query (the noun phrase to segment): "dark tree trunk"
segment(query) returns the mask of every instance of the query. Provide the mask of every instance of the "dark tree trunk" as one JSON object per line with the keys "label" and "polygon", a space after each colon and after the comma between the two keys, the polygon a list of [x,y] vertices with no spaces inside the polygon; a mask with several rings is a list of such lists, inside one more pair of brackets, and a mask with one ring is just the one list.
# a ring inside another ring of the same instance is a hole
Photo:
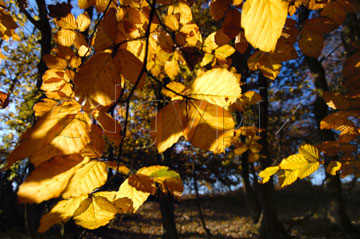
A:
{"label": "dark tree trunk", "polygon": [[177,239],[178,237],[175,220],[174,209],[174,204],[172,196],[169,193],[165,194],[161,192],[158,195],[161,213],[162,217],[163,233],[163,238],[166,239]]}
{"label": "dark tree trunk", "polygon": [[[263,216],[261,220],[260,230],[260,234],[261,238],[268,239],[273,239],[288,238],[287,233],[283,226],[278,218],[273,197],[273,193],[274,189],[272,180],[265,184],[257,184],[257,191],[260,202],[262,209]],[[260,103],[259,127],[265,130],[260,133],[261,138],[260,142],[262,146],[261,154],[267,157],[260,159],[261,166],[263,169],[271,165],[271,159],[268,153],[267,131],[268,121],[268,85],[267,80],[261,73],[259,76],[259,89],[262,100]]]}
{"label": "dark tree trunk", "polygon": [[[346,211],[346,207],[343,196],[340,178],[339,179],[339,175],[333,176],[326,172],[326,186],[328,193],[328,218],[335,226],[344,231],[353,231],[354,227],[351,222],[348,216]],[[320,137],[322,141],[332,141],[336,139],[332,131],[328,130],[320,130],[320,123],[322,119],[328,115],[328,107],[325,102],[321,96],[322,92],[328,91],[328,85],[326,80],[324,68],[323,67],[318,59],[306,56],[305,59],[307,64],[314,79],[314,83],[316,88],[319,93],[316,97],[313,109]],[[325,160],[325,167],[330,161],[335,159],[327,157]]]}
{"label": "dark tree trunk", "polygon": [[244,186],[247,205],[250,214],[254,223],[257,223],[259,220],[261,212],[261,207],[255,191],[254,190],[251,184],[249,177],[249,168],[248,153],[244,153],[242,158],[241,161],[242,170],[241,171],[241,175],[243,179]]}

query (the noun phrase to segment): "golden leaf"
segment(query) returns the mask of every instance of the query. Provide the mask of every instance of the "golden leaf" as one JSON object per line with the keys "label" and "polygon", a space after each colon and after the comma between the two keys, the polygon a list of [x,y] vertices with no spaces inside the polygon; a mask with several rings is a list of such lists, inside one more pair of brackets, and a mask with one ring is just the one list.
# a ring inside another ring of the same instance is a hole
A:
{"label": "golden leaf", "polygon": [[259,177],[263,178],[262,179],[261,183],[267,183],[270,179],[271,176],[278,172],[280,168],[278,167],[280,166],[270,166],[263,170],[259,173]]}
{"label": "golden leaf", "polygon": [[231,115],[228,111],[223,108],[205,101],[191,101],[187,106],[187,125],[183,133],[186,139],[190,141],[192,145],[199,148],[213,151],[215,153],[220,153],[225,151],[225,148],[231,145],[231,141],[234,134],[234,127],[235,123]]}
{"label": "golden leaf", "polygon": [[177,60],[175,60],[172,56],[171,60],[166,61],[164,65],[164,69],[165,73],[169,76],[170,79],[174,79],[178,74],[180,72],[180,68]]}
{"label": "golden leaf", "polygon": [[179,19],[180,24],[184,25],[187,24],[192,21],[193,17],[192,15],[191,8],[186,4],[182,2],[178,2],[177,5],[171,5],[168,9],[168,15],[173,15],[180,14]]}
{"label": "golden leaf", "polygon": [[156,117],[152,122],[152,127],[151,135],[157,148],[159,153],[163,152],[177,142],[181,135],[186,123],[185,121],[184,112],[186,108],[186,103],[182,101],[173,101],[159,111]]}
{"label": "golden leaf", "polygon": [[81,14],[77,17],[76,21],[77,29],[81,32],[85,31],[90,25],[91,21],[87,12],[85,12]]}
{"label": "golden leaf", "polygon": [[291,184],[297,180],[299,174],[299,170],[281,170],[279,174],[279,183],[281,187],[283,187],[287,186]]}
{"label": "golden leaf", "polygon": [[73,14],[69,13],[68,15],[59,19],[56,19],[55,17],[55,22],[58,26],[62,28],[62,29],[73,30],[77,29],[77,24],[75,18]]}
{"label": "golden leaf", "polygon": [[94,47],[97,52],[114,46],[115,45],[118,29],[117,24],[118,26],[118,23],[116,15],[116,10],[114,9],[109,9],[109,10],[103,19],[99,24],[97,33],[96,35]]}
{"label": "golden leaf", "polygon": [[[183,95],[186,96],[187,94],[188,88],[184,85],[181,83],[177,82],[173,81],[175,82],[171,82],[168,84],[166,86],[168,89],[163,89],[162,92],[165,96],[170,97],[172,101],[177,100],[182,100],[183,98],[183,97],[179,95]],[[174,93],[175,92],[177,93]]]}
{"label": "golden leaf", "polygon": [[90,229],[95,229],[101,226],[106,225],[109,221],[113,219],[117,212],[117,210],[115,206],[108,200],[104,197],[98,196],[94,196],[90,199],[92,200],[88,208],[78,215],[73,217],[75,218],[74,219],[75,223],[85,228]]}
{"label": "golden leaf", "polygon": [[287,17],[288,7],[288,2],[281,0],[247,0],[243,6],[241,17],[241,25],[245,31],[245,36],[249,43],[255,47],[265,52],[274,51],[276,46],[277,41],[280,36]]}
{"label": "golden leaf", "polygon": [[73,216],[75,212],[79,207],[82,201],[86,199],[87,199],[88,195],[81,195],[81,196],[67,200],[63,200],[58,202],[49,212],[41,217],[40,221],[40,225],[38,229],[38,233],[42,233],[46,231],[52,226],[58,223],[64,222],[62,223],[64,223],[68,221]]}
{"label": "golden leaf", "polygon": [[33,109],[35,112],[35,116],[41,116],[48,112],[52,110],[54,106],[56,106],[58,102],[55,101],[51,99],[45,98],[43,100],[39,102],[34,105]]}
{"label": "golden leaf", "polygon": [[270,79],[274,80],[280,72],[281,68],[281,63],[278,61],[272,58],[272,56],[268,53],[260,51],[255,51],[248,59],[248,65],[249,69],[254,71],[259,69],[264,76]]}
{"label": "golden leaf", "polygon": [[121,185],[117,193],[116,200],[120,198],[129,198],[133,203],[134,212],[136,212],[140,206],[144,203],[150,194],[151,193],[142,192],[133,187],[129,185],[128,180],[127,178]]}
{"label": "golden leaf", "polygon": [[224,45],[216,49],[214,54],[216,58],[220,60],[225,61],[227,57],[231,56],[236,50],[231,46],[227,44],[225,45]]}
{"label": "golden leaf", "polygon": [[179,23],[175,15],[173,14],[169,14],[171,15],[166,15],[164,20],[164,24],[171,29],[171,30],[176,31],[179,29]]}
{"label": "golden leaf", "polygon": [[10,94],[9,93],[5,93],[0,91],[0,108],[3,109],[7,107],[9,103],[9,98]]}
{"label": "golden leaf", "polygon": [[96,54],[80,68],[78,72],[75,77],[75,92],[78,96],[91,98],[91,99],[104,106],[112,105],[117,99],[120,93],[121,89],[121,79],[119,73],[119,65],[115,64],[115,62],[112,57],[111,53],[99,53]]}
{"label": "golden leaf", "polygon": [[76,37],[76,32],[72,30],[62,29],[56,33],[55,38],[56,43],[63,46],[71,46],[74,44]]}
{"label": "golden leaf", "polygon": [[84,159],[77,155],[72,155],[65,157],[61,155],[41,164],[33,171],[30,174],[26,179],[25,182],[20,185],[18,192],[18,201],[21,203],[40,203],[43,201],[53,198],[59,197],[66,187],[70,179],[73,175],[88,159]]}
{"label": "golden leaf", "polygon": [[208,71],[194,80],[190,87],[189,96],[194,99],[205,100],[211,104],[215,104],[221,107],[229,106],[233,103],[239,98],[241,93],[241,89],[237,78],[234,74],[227,70],[222,68],[216,68]]}
{"label": "golden leaf", "polygon": [[331,175],[335,176],[337,172],[341,169],[342,165],[341,162],[337,161],[331,161],[328,165],[326,169],[326,172]]}
{"label": "golden leaf", "polygon": [[302,29],[300,33],[300,38],[298,43],[300,49],[304,55],[317,58],[318,57],[319,57],[322,51],[324,43],[324,39],[322,35],[318,33],[307,31],[309,30],[303,29]]}
{"label": "golden leaf", "polygon": [[204,42],[203,49],[204,52],[209,53],[213,53],[211,52],[220,46],[216,43],[215,38],[216,32],[214,32],[207,36],[207,37]]}
{"label": "golden leaf", "polygon": [[90,141],[89,134],[91,121],[87,114],[80,111],[80,106],[77,102],[64,102],[60,105],[55,106],[52,110],[48,112],[39,118],[34,127],[29,129],[21,136],[19,144],[9,156],[7,160],[7,167],[11,166],[14,163],[27,157],[30,157],[30,161],[36,166],[54,156],[59,155],[66,155],[79,153]]}
{"label": "golden leaf", "polygon": [[97,160],[91,160],[80,168],[76,172],[72,177],[69,182],[66,188],[62,193],[62,197],[65,198],[75,197],[79,196],[83,194],[89,194],[97,188],[101,187],[106,181],[107,177],[107,168],[105,162],[101,162]]}

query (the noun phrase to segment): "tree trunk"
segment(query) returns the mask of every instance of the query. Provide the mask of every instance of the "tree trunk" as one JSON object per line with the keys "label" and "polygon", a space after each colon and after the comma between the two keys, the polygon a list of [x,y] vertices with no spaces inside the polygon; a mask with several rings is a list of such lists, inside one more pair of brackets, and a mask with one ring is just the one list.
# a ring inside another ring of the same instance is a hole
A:
{"label": "tree trunk", "polygon": [[172,196],[169,193],[165,194],[161,192],[158,195],[161,213],[162,217],[163,233],[163,238],[166,239],[177,239],[178,237],[175,220],[174,209],[174,204]]}
{"label": "tree trunk", "polygon": [[[339,176],[340,175],[332,176],[326,172],[326,187],[328,191],[328,214],[327,216],[331,223],[343,231],[353,231],[354,227],[351,222],[346,212],[346,208],[342,192],[341,182]],[[336,139],[332,131],[328,130],[320,130],[320,123],[322,119],[328,115],[328,107],[325,102],[321,96],[322,92],[328,91],[328,85],[326,80],[324,68],[322,67],[321,63],[318,59],[306,56],[305,59],[307,64],[314,79],[314,83],[317,90],[320,94],[316,95],[316,100],[314,104],[313,110],[319,132],[320,137],[322,141],[332,141]],[[332,160],[328,156],[325,160],[325,166]]]}
{"label": "tree trunk", "polygon": [[[264,184],[257,184],[257,191],[259,199],[262,209],[263,216],[261,221],[260,230],[260,234],[261,238],[267,239],[271,239],[288,238],[287,233],[284,228],[277,216],[275,205],[273,198],[273,193],[274,189],[272,179],[268,183]],[[267,157],[260,159],[261,166],[263,169],[271,165],[271,160],[268,153],[267,131],[268,119],[268,87],[267,80],[261,73],[259,76],[259,89],[262,100],[260,103],[259,127],[265,130],[260,133],[261,138],[260,142],[262,146],[261,154]]]}

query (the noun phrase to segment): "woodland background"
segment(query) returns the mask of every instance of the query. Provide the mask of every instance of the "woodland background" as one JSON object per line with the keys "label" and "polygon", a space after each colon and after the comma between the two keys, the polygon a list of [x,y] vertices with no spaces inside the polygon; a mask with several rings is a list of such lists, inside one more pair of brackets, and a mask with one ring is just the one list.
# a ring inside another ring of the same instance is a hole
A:
{"label": "woodland background", "polygon": [[[169,37],[185,31],[173,25],[168,9],[173,5],[181,12],[178,24],[188,26],[189,22],[196,24],[197,28],[191,28],[182,45],[171,46],[171,54],[183,55],[174,63],[175,56],[154,54],[154,68],[145,70],[147,82],[142,90],[134,90],[139,82],[125,85],[117,101],[104,106],[109,114],[125,131],[116,130],[114,135],[107,135],[103,151],[98,158],[99,162],[108,162],[107,182],[99,187],[106,191],[115,190],[140,168],[156,165],[166,166],[178,173],[184,186],[184,196],[178,200],[178,188],[166,188],[164,181],[159,180],[152,194],[136,213],[125,212],[116,216],[105,226],[95,229],[83,228],[68,219],[52,227],[46,233],[37,233],[42,218],[60,199],[41,200],[36,204],[17,195],[19,187],[38,166],[33,164],[30,154],[9,168],[5,166],[25,131],[35,125],[41,115],[34,105],[52,97],[60,104],[72,97],[59,94],[60,90],[50,91],[43,76],[50,67],[61,63],[49,60],[48,54],[61,54],[51,49],[69,40],[58,33],[64,25],[55,21],[70,12],[77,17],[85,11],[91,21],[88,28],[82,29],[79,23],[72,31],[82,35],[90,45],[89,55],[80,53],[80,43],[73,43],[67,46],[80,59],[79,63],[69,63],[73,69],[88,63],[93,56],[111,48],[114,57],[120,48],[107,43],[93,43],[94,31],[98,31],[96,37],[108,34],[104,19],[114,9],[111,4],[118,4],[125,9],[135,9],[139,1],[87,1],[88,7],[76,0],[65,2],[38,0],[5,1],[1,3],[1,62],[0,81],[1,101],[0,162],[3,168],[0,172],[0,238],[230,238],[360,238],[359,178],[359,155],[360,27],[360,1],[295,0],[286,2],[294,25],[288,25],[290,38],[296,32],[294,40],[287,39],[292,48],[277,49],[275,53],[253,40],[246,40],[239,16],[246,1],[156,1],[143,1],[148,11],[145,20],[133,19],[133,12],[128,13],[126,41],[135,37],[135,29],[143,27],[145,38],[150,38],[147,29],[151,32],[151,16],[156,16],[159,29],[158,47],[164,49],[171,45]],[[233,106],[232,116],[237,127],[245,127],[228,148],[219,154],[210,148],[205,149],[195,142],[190,143],[182,137],[179,142],[165,151],[158,145],[147,147],[153,142],[150,134],[151,122],[158,112],[170,102],[170,98],[180,96],[169,91],[168,82],[181,82],[188,86],[196,76],[194,72],[200,69],[211,70],[219,67],[230,69],[240,75],[242,97]],[[282,160],[297,153],[300,146],[305,144],[316,145],[318,172],[295,182],[286,173],[293,171],[281,166]],[[331,15],[330,23],[305,22],[313,19],[322,20],[326,17],[322,11],[325,7],[342,10]],[[258,173],[270,166],[277,167],[274,173],[281,169],[268,183],[261,184],[261,178],[265,179],[267,175]],[[347,111],[352,113],[325,122],[321,128],[321,121],[329,114]],[[315,30],[323,38],[323,42],[312,35]],[[131,75],[139,72],[126,72],[125,79]],[[274,0],[272,4],[284,4],[279,0]],[[344,62],[351,69],[344,70]],[[83,74],[81,67],[75,74]],[[191,15],[191,20],[180,20]],[[214,40],[208,38],[214,32]],[[167,56],[167,63],[161,62]]]}

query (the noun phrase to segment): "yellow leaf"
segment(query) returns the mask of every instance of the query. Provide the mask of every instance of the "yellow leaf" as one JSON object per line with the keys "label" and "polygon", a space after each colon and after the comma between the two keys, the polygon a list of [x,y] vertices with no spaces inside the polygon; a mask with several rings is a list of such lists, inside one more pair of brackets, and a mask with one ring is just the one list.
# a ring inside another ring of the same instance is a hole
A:
{"label": "yellow leaf", "polygon": [[299,149],[298,149],[300,154],[304,155],[305,158],[310,162],[318,162],[320,157],[319,152],[317,148],[309,144],[307,144],[299,147]]}
{"label": "yellow leaf", "polygon": [[175,15],[173,14],[169,14],[171,15],[166,15],[164,21],[165,25],[171,29],[171,30],[176,31],[179,29],[179,23]]}
{"label": "yellow leaf", "polygon": [[168,15],[173,14],[173,15],[180,14],[179,20],[180,24],[184,25],[192,21],[193,17],[192,15],[191,8],[186,4],[182,2],[178,2],[178,4],[176,5],[171,5],[168,9]]}
{"label": "yellow leaf", "polygon": [[205,100],[211,104],[215,104],[221,107],[229,106],[233,103],[239,98],[241,93],[241,89],[237,78],[234,74],[225,69],[220,68],[216,68],[208,71],[194,80],[190,87],[189,96],[194,99]]}
{"label": "yellow leaf", "polygon": [[272,58],[271,55],[265,52],[259,51],[255,51],[248,59],[248,63],[247,63],[250,70],[254,70],[254,71],[259,69],[265,77],[274,80],[280,72],[281,68],[281,63],[278,61]]}
{"label": "yellow leaf", "polygon": [[27,178],[24,183],[21,184],[18,191],[18,201],[22,203],[40,203],[43,201],[53,198],[59,197],[66,187],[70,179],[73,175],[88,159],[84,159],[77,155],[71,155],[67,157],[59,156],[54,158],[50,160],[39,165]]}
{"label": "yellow leaf", "polygon": [[297,180],[299,174],[299,170],[281,170],[279,176],[279,183],[281,187],[283,187],[287,186],[291,184]]}
{"label": "yellow leaf", "polygon": [[73,175],[66,188],[62,193],[62,197],[65,198],[75,197],[79,196],[83,194],[89,194],[97,188],[101,187],[105,183],[107,179],[107,168],[105,162],[101,162],[97,160],[92,160],[87,163],[77,170],[75,174]]}
{"label": "yellow leaf", "polygon": [[204,52],[209,53],[213,53],[211,52],[220,46],[216,43],[215,38],[216,32],[214,32],[207,36],[207,37],[204,42],[203,49]]}
{"label": "yellow leaf", "polygon": [[243,6],[241,17],[241,25],[245,31],[245,36],[249,43],[255,47],[265,52],[274,51],[276,46],[277,41],[280,36],[287,17],[288,9],[288,2],[281,0],[247,0]]}
{"label": "yellow leaf", "polygon": [[78,215],[73,217],[75,218],[74,219],[75,223],[85,228],[90,229],[95,229],[101,226],[102,226],[106,225],[109,221],[113,219],[117,212],[117,210],[115,206],[108,200],[104,197],[98,196],[93,196],[90,204],[87,209]]}
{"label": "yellow leaf", "polygon": [[78,2],[79,8],[84,9],[86,9],[94,5],[95,4],[95,0],[78,0]]}
{"label": "yellow leaf", "polygon": [[43,98],[41,102],[36,103],[33,108],[33,109],[35,112],[35,116],[41,116],[48,112],[52,110],[54,106],[56,106],[58,102],[55,101],[47,98]]}
{"label": "yellow leaf", "polygon": [[75,77],[75,91],[78,96],[90,98],[103,106],[107,106],[113,104],[117,99],[120,94],[121,88],[121,79],[119,73],[119,65],[115,65],[115,63],[110,53],[99,53],[96,54],[80,68],[78,72]]}
{"label": "yellow leaf", "polygon": [[[328,115],[324,118],[322,120],[320,123],[320,129],[334,129],[342,132],[340,133],[342,134],[359,134],[358,129],[355,125],[353,121],[352,121],[347,118],[351,115],[342,114],[341,111]],[[342,111],[345,112],[347,111]]]}
{"label": "yellow leaf", "polygon": [[225,61],[227,57],[231,56],[236,50],[231,46],[227,44],[228,45],[224,45],[216,49],[214,54],[216,58],[218,58],[220,60]]}
{"label": "yellow leaf", "polygon": [[68,15],[59,19],[55,19],[55,23],[60,27],[63,29],[71,30],[75,30],[77,27],[76,21],[75,20],[75,16],[74,18],[73,14],[69,13]]}
{"label": "yellow leaf", "polygon": [[180,68],[178,63],[172,56],[171,60],[166,61],[164,66],[164,70],[167,75],[168,75],[170,79],[174,79],[178,74],[180,72]]}
{"label": "yellow leaf", "polygon": [[335,176],[337,172],[341,169],[342,165],[341,162],[337,161],[331,161],[328,165],[326,169],[327,173],[329,173],[331,175]]}
{"label": "yellow leaf", "polygon": [[76,37],[76,32],[72,30],[62,29],[56,33],[55,38],[56,43],[63,46],[67,46],[69,47],[73,45],[75,41]]}
{"label": "yellow leaf", "polygon": [[81,32],[85,31],[90,25],[91,21],[87,12],[85,12],[81,14],[77,17],[76,21],[77,29]]}
{"label": "yellow leaf", "polygon": [[212,54],[206,53],[205,54],[200,64],[202,67],[214,62],[215,58],[216,57]]}
{"label": "yellow leaf", "polygon": [[68,221],[73,216],[75,212],[79,207],[82,201],[86,199],[87,199],[88,195],[81,195],[81,196],[67,200],[63,200],[58,202],[50,211],[50,212],[42,216],[40,220],[40,225],[38,229],[38,233],[42,233],[46,231],[52,226],[55,224],[63,222],[64,223]]}
{"label": "yellow leaf", "polygon": [[259,177],[263,178],[261,182],[262,183],[267,183],[270,179],[271,176],[278,172],[280,168],[278,167],[280,166],[270,166],[263,170],[259,173]]}
{"label": "yellow leaf", "polygon": [[187,107],[187,125],[183,133],[186,139],[190,141],[192,145],[201,149],[210,150],[215,153],[219,153],[224,152],[227,147],[231,145],[232,138],[234,134],[234,127],[235,123],[231,115],[228,111],[223,108],[213,104],[211,104],[206,101],[190,101]]}
{"label": "yellow leaf", "polygon": [[59,155],[78,154],[90,141],[89,134],[91,121],[87,114],[80,111],[80,106],[77,102],[64,102],[60,105],[53,107],[53,109],[39,118],[33,128],[28,129],[21,137],[19,144],[9,156],[7,160],[8,167],[17,161],[29,157],[31,162],[36,166],[54,156]]}
{"label": "yellow leaf", "polygon": [[300,50],[302,51],[304,55],[317,58],[318,57],[319,57],[322,51],[324,43],[324,39],[322,35],[318,33],[307,31],[306,29],[302,29],[300,33],[300,38],[298,43],[299,45]]}
{"label": "yellow leaf", "polygon": [[184,85],[181,83],[177,82],[173,81],[175,82],[171,82],[168,84],[166,86],[168,89],[163,89],[162,92],[165,96],[170,97],[172,101],[177,100],[182,100],[183,98],[183,97],[179,95],[183,95],[186,96],[188,88]]}
{"label": "yellow leaf", "polygon": [[186,105],[184,101],[173,101],[159,111],[156,117],[152,122],[152,127],[151,135],[157,148],[159,153],[164,152],[167,148],[171,147],[175,143],[176,143],[182,134],[182,131],[185,127],[185,120],[184,113]]}
{"label": "yellow leaf", "polygon": [[150,194],[151,193],[143,192],[142,192],[133,187],[129,185],[128,180],[127,178],[121,185],[117,193],[116,200],[120,198],[129,198],[133,203],[134,212],[136,212],[140,206],[144,203]]}

